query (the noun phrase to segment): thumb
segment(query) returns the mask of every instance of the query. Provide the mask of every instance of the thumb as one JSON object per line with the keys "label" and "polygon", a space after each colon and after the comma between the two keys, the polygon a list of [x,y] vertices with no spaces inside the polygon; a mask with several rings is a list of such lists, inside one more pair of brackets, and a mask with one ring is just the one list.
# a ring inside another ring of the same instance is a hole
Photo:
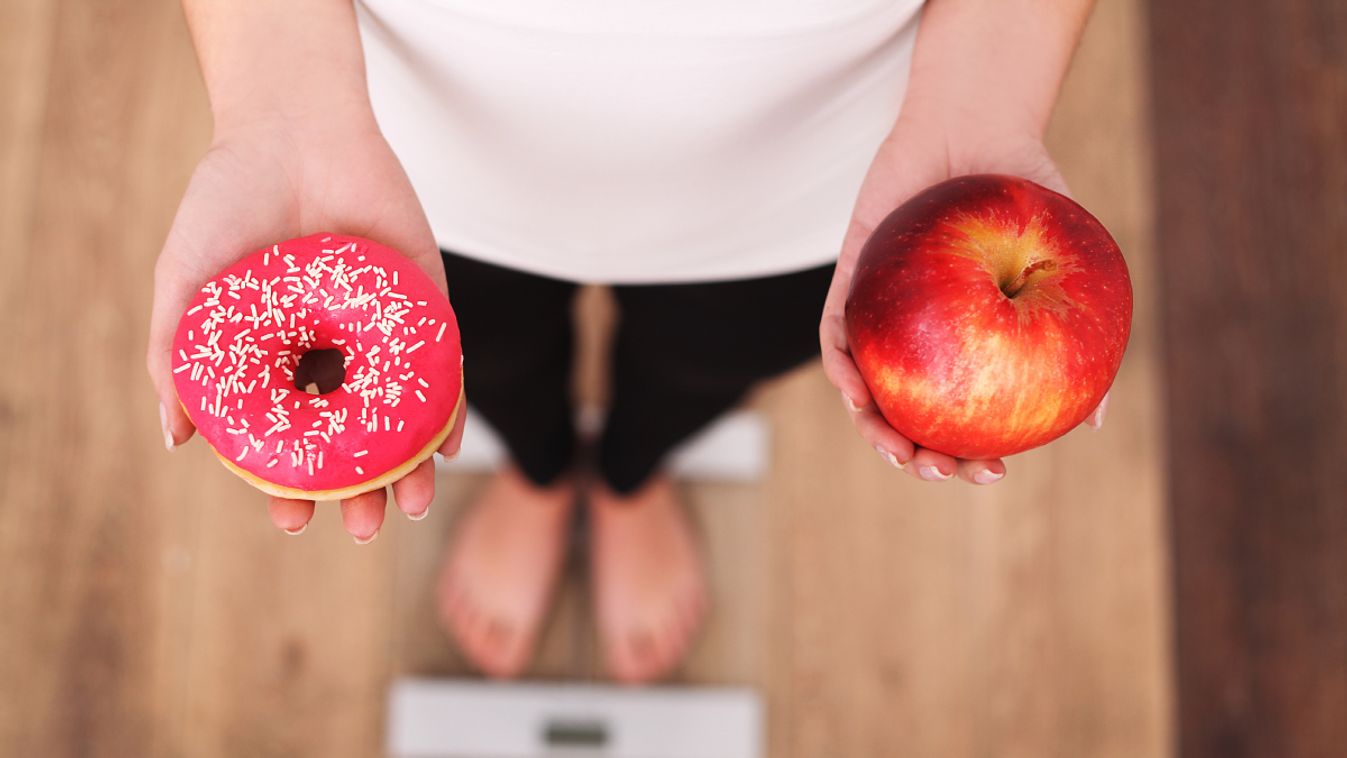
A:
{"label": "thumb", "polygon": [[169,258],[162,257],[155,270],[155,285],[146,358],[146,366],[159,401],[159,419],[166,449],[171,450],[190,439],[194,431],[194,426],[179,402],[171,369],[172,345],[178,320],[185,309],[194,290],[183,281],[179,273],[172,270]]}
{"label": "thumb", "polygon": [[154,269],[154,293],[145,363],[160,404],[161,425],[166,448],[171,449],[188,441],[196,429],[178,400],[172,369],[172,346],[179,321],[200,286],[239,256],[277,237],[287,228],[282,202],[254,202],[258,197],[269,198],[280,194],[273,186],[254,187],[256,194],[243,193],[220,167],[228,156],[213,150],[199,165],[185,193]]}
{"label": "thumb", "polygon": [[378,241],[399,251],[426,273],[441,291],[447,296],[446,278],[440,251],[422,206],[400,162],[381,138],[376,155],[376,167],[366,178],[367,184],[380,187],[381,201],[378,214],[370,216],[368,207],[359,208],[354,212],[337,218],[338,231],[351,233]]}

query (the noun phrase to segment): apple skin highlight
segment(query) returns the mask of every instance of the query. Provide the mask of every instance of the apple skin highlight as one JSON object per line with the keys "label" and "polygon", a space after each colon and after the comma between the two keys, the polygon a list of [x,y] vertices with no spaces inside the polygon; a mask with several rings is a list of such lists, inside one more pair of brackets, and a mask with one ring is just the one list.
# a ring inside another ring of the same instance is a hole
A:
{"label": "apple skin highlight", "polygon": [[845,322],[851,353],[883,416],[898,431],[921,446],[967,460],[1002,457],[1043,445],[1082,423],[1098,405],[1116,377],[1130,334],[1133,298],[1127,266],[1115,241],[1099,221],[1073,200],[1027,180],[1011,176],[975,175],[951,179],[926,189],[892,212],[876,229],[860,253],[846,306]]}

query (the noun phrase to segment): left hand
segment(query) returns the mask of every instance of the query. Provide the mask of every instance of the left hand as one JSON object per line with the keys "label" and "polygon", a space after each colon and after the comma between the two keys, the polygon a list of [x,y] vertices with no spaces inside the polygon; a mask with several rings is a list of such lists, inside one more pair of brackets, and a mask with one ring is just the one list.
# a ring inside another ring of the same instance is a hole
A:
{"label": "left hand", "polygon": [[[894,209],[925,188],[950,178],[966,174],[997,173],[1023,177],[1067,195],[1066,185],[1039,137],[1029,133],[957,135],[939,123],[901,117],[880,148],[862,185],[823,310],[820,333],[823,367],[828,378],[841,394],[859,434],[889,462],[917,478],[929,481],[947,480],[956,475],[970,483],[989,484],[1002,479],[1007,471],[1003,460],[965,460],[920,447],[894,429],[881,415],[849,352],[843,312],[860,250],[878,224]],[[1097,429],[1102,424],[1108,400],[1107,395],[1085,423]]]}

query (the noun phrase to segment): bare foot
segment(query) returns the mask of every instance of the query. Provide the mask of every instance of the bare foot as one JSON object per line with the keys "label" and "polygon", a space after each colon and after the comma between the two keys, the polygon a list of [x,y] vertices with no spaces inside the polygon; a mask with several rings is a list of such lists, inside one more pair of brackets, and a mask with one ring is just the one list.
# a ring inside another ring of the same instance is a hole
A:
{"label": "bare foot", "polygon": [[512,466],[500,469],[481,495],[459,519],[443,565],[437,596],[439,619],[474,665],[491,677],[507,678],[519,675],[529,663],[563,563],[575,497],[574,482],[568,477],[546,488],[538,488]]}
{"label": "bare foot", "polygon": [[600,484],[595,484],[589,497],[591,573],[598,628],[608,668],[617,680],[635,684],[663,677],[680,662],[705,615],[707,603],[702,551],[696,534],[671,481],[660,474],[631,496],[619,496]]}

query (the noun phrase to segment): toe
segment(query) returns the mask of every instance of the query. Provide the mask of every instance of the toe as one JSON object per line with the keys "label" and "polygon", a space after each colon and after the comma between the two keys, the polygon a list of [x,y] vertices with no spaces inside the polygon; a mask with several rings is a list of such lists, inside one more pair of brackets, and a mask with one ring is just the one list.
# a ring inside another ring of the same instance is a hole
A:
{"label": "toe", "polygon": [[687,647],[687,631],[683,625],[681,615],[672,607],[668,616],[660,625],[656,636],[656,648],[652,663],[652,677],[663,678],[676,666]]}
{"label": "toe", "polygon": [[675,621],[680,632],[684,639],[683,644],[686,648],[691,639],[698,633],[705,615],[705,603],[704,596],[698,593],[691,593],[683,598],[678,605]]}
{"label": "toe", "polygon": [[615,662],[614,674],[618,681],[629,684],[638,684],[648,682],[657,672],[660,659],[656,637],[647,629],[638,629],[624,636],[623,643],[617,646],[620,654]]}
{"label": "toe", "polygon": [[442,629],[457,638],[455,630],[458,624],[461,602],[461,591],[452,574],[446,573],[441,579],[436,592],[436,604],[437,616]]}
{"label": "toe", "polygon": [[617,681],[623,683],[635,683],[638,669],[630,641],[624,637],[620,641],[616,641],[607,645],[606,650],[607,667],[611,676]]}
{"label": "toe", "polygon": [[475,642],[474,636],[475,622],[477,614],[469,593],[466,588],[461,588],[456,597],[456,601],[451,608],[450,624],[452,635],[466,654]]}
{"label": "toe", "polygon": [[522,671],[526,663],[525,651],[527,648],[517,627],[503,617],[493,617],[488,622],[483,642],[483,657],[480,662],[483,672],[495,678],[505,679],[517,677]]}

